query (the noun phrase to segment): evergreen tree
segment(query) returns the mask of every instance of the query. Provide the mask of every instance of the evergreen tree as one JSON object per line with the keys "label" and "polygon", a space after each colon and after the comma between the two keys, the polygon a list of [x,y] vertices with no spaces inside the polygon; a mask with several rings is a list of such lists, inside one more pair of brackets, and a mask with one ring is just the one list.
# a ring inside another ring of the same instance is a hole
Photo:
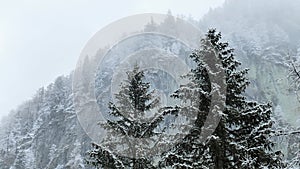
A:
{"label": "evergreen tree", "polygon": [[[212,168],[216,169],[255,168],[279,168],[283,167],[283,163],[281,159],[282,155],[280,151],[274,152],[272,148],[274,144],[271,140],[272,133],[271,106],[268,104],[260,104],[256,102],[247,100],[243,95],[249,83],[246,77],[248,69],[240,70],[239,67],[240,63],[234,58],[233,49],[229,48],[227,43],[220,42],[221,34],[211,29],[201,41],[201,47],[189,56],[194,61],[195,66],[187,76],[190,80],[190,83],[183,85],[174,93],[173,97],[177,98],[187,103],[179,108],[178,111],[185,113],[189,111],[197,111],[197,118],[194,129],[187,135],[183,141],[175,145],[171,151],[164,154],[163,159],[159,165],[163,167],[180,168]],[[209,111],[212,101],[212,94],[217,88],[212,83],[210,76],[212,72],[219,65],[224,72],[226,78],[218,80],[225,80],[227,88],[226,95],[225,108],[221,112],[217,112],[216,116],[220,117],[220,121],[211,136],[204,142],[199,142],[201,131],[204,131],[203,127]],[[218,58],[222,64],[217,64]]]}
{"label": "evergreen tree", "polygon": [[[277,139],[282,137],[286,139],[286,159],[288,164],[287,168],[299,168],[300,166],[300,126],[296,127],[283,120],[284,119],[277,118],[276,122],[280,123],[278,124],[276,129],[277,133]],[[300,89],[300,70],[299,72],[300,65],[299,61],[300,53],[300,48],[298,47],[297,51],[295,56],[288,56],[286,59],[285,64],[289,69],[289,74],[288,78],[290,85],[288,89],[289,91],[293,91],[297,98],[297,100],[300,104],[299,87]],[[295,122],[299,124],[300,120],[300,118]]]}
{"label": "evergreen tree", "polygon": [[[147,138],[146,140],[153,138],[155,143],[155,137],[163,131],[156,130],[160,125],[166,115],[171,114],[175,114],[177,110],[169,110],[168,108],[160,109],[159,106],[159,98],[155,96],[155,90],[150,91],[150,84],[144,81],[144,72],[139,70],[139,67],[136,65],[133,70],[127,73],[127,79],[121,85],[120,91],[116,95],[116,103],[109,102],[110,116],[111,116],[105,123],[101,124],[108,132],[108,136],[101,146],[95,143],[92,144],[94,150],[88,151],[89,157],[87,163],[97,167],[110,168],[132,168],[136,169],[147,168],[155,168],[152,164],[152,159],[147,157],[139,157],[137,152],[141,147],[138,146],[144,145],[143,149],[147,149],[150,144],[147,142],[140,144],[133,140],[137,138]],[[125,156],[117,151],[121,149],[123,153],[132,155],[130,156]],[[113,152],[106,147],[109,147],[116,151]],[[163,113],[153,113],[153,111],[161,112]],[[125,145],[122,150],[121,145]],[[155,114],[157,115],[150,115]]]}
{"label": "evergreen tree", "polygon": [[158,26],[154,21],[152,16],[149,23],[145,25],[144,31],[147,32],[152,32],[157,30]]}

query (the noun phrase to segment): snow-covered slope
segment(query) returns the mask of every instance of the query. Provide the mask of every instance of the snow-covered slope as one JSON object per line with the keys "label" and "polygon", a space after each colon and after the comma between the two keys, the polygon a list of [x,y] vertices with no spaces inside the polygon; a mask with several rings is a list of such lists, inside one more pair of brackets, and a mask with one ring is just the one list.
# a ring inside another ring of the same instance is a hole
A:
{"label": "snow-covered slope", "polygon": [[300,105],[294,92],[290,87],[290,82],[287,77],[289,73],[286,61],[289,56],[298,60],[300,55],[300,16],[298,11],[300,8],[300,2],[291,0],[284,1],[278,0],[271,1],[265,0],[227,0],[222,8],[215,9],[210,11],[204,18],[200,20],[199,25],[202,29],[215,28],[222,32],[224,39],[227,40],[236,51],[237,58],[242,62],[242,66],[250,69],[249,73],[249,77],[252,83],[249,88],[247,95],[252,98],[258,101],[269,101],[273,102],[274,107],[280,106],[286,119],[295,125],[300,125],[295,122],[300,119],[299,108]]}
{"label": "snow-covered slope", "polygon": [[[299,109],[300,104],[297,100],[297,96],[289,88],[289,82],[287,79],[287,74],[288,70],[284,62],[284,58],[288,53],[292,56],[300,56],[300,35],[300,17],[297,10],[300,9],[300,5],[299,1],[290,0],[284,1],[284,6],[281,0],[268,1],[270,0],[228,0],[223,7],[210,11],[203,19],[198,22],[193,21],[205,32],[209,28],[213,27],[222,32],[224,39],[229,41],[231,46],[236,49],[236,54],[239,60],[243,63],[243,67],[251,68],[249,77],[252,83],[246,94],[246,96],[258,101],[272,101],[275,108],[296,126],[299,118]],[[91,141],[79,124],[73,107],[71,86],[72,82],[72,74],[65,77],[58,77],[55,82],[44,88],[39,89],[35,96],[17,108],[1,121],[0,126],[0,169],[37,169],[88,168],[84,163],[84,158],[85,154],[90,147]],[[175,31],[174,27],[175,21],[169,20],[158,27],[167,31]]]}
{"label": "snow-covered slope", "polygon": [[84,164],[83,157],[90,143],[90,140],[80,127],[73,107],[71,87],[71,75],[66,77],[58,77],[54,83],[49,85],[46,89],[41,88],[32,99],[24,103],[15,110],[10,113],[9,117],[3,118],[0,129],[1,136],[0,139],[1,143],[0,148],[0,168],[3,169],[9,168],[16,169],[36,169],[47,168],[51,169],[58,168],[74,168],[72,169],[84,168]]}

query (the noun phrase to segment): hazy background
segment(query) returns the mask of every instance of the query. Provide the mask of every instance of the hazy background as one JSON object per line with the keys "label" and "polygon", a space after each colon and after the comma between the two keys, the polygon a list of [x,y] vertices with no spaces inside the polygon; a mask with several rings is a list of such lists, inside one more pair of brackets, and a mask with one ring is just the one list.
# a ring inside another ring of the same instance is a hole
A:
{"label": "hazy background", "polygon": [[166,14],[169,8],[173,15],[180,15],[191,16],[198,21],[210,8],[215,8],[222,5],[225,0],[128,0],[124,1],[120,0],[100,0],[47,0],[43,1],[37,0],[29,0],[25,1],[9,0],[11,1],[0,0],[0,100],[0,118],[9,113],[10,110],[15,108],[24,101],[32,97],[37,89],[50,83],[58,76],[64,74],[69,74],[74,68],[81,50],[89,39],[99,30],[104,26],[116,20],[130,15],[149,12]]}

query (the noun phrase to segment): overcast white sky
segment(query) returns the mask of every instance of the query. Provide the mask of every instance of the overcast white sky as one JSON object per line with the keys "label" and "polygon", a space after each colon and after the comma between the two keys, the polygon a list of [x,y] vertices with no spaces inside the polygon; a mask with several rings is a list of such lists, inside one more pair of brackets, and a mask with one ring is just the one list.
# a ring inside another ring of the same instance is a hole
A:
{"label": "overcast white sky", "polygon": [[0,0],[0,103],[0,117],[7,114],[10,110],[15,108],[24,101],[31,98],[37,89],[50,83],[58,76],[63,74],[67,74],[74,69],[81,50],[89,39],[99,30],[104,26],[120,18],[130,15],[149,12],[154,13],[165,13],[170,9],[174,15],[182,14],[187,16],[191,15],[198,20],[211,8],[220,7],[225,0],[42,0],[8,0]]}

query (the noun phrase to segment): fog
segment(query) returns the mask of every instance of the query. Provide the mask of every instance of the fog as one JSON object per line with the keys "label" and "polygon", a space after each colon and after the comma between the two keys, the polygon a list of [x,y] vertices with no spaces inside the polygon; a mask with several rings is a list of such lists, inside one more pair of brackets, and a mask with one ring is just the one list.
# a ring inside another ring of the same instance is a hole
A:
{"label": "fog", "polygon": [[180,15],[191,16],[198,21],[211,8],[215,8],[222,5],[225,0],[189,0],[185,1],[177,0],[166,0],[162,1],[158,0],[139,0],[119,1],[115,0],[109,1],[102,1],[92,0],[88,1],[80,0],[69,0],[63,1],[55,0],[37,1],[39,0],[19,1],[16,0],[8,1],[1,0],[0,3],[0,75],[1,79],[0,88],[0,117],[7,114],[10,110],[15,108],[24,101],[31,98],[39,88],[53,82],[56,77],[63,74],[68,74],[74,69],[78,57],[81,50],[90,37],[104,26],[114,21],[123,17],[135,14],[150,12],[157,13],[166,13],[170,9],[173,15]]}

